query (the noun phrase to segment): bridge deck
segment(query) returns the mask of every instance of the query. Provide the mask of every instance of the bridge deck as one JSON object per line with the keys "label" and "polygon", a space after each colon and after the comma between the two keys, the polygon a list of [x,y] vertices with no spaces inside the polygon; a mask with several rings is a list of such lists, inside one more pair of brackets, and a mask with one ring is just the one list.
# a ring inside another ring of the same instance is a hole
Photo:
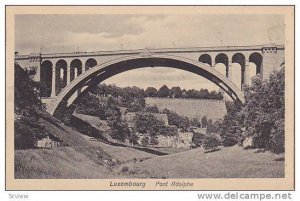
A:
{"label": "bridge deck", "polygon": [[143,49],[126,50],[104,51],[82,52],[60,53],[46,53],[36,54],[36,53],[28,55],[16,55],[15,58],[17,60],[25,60],[30,58],[31,57],[41,56],[43,58],[58,58],[65,57],[63,58],[70,57],[81,57],[102,56],[125,55],[132,55],[139,54],[145,51],[145,50],[150,52],[153,53],[181,53],[204,52],[208,52],[241,51],[261,51],[263,47],[264,48],[269,48],[267,47],[274,48],[274,47],[278,50],[284,50],[284,45],[277,45],[272,44],[268,45],[264,45],[246,46],[231,46],[209,47],[197,47],[175,48],[159,48],[147,49],[149,48]]}

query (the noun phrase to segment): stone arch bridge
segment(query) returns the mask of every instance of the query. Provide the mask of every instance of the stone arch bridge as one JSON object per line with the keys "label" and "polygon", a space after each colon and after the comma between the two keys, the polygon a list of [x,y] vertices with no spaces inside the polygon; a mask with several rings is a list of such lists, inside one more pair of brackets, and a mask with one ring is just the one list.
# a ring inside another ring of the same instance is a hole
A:
{"label": "stone arch bridge", "polygon": [[[19,55],[16,51],[15,60],[21,67],[35,70],[34,80],[45,83],[45,87],[40,90],[40,94],[44,103],[46,103],[47,111],[52,115],[62,102],[67,102],[70,104],[81,94],[99,83],[112,76],[133,69],[148,67],[166,67],[182,69],[199,75],[214,83],[221,88],[231,97],[235,100],[244,101],[244,97],[241,86],[249,84],[251,76],[249,73],[254,71],[254,74],[261,74],[264,79],[276,68],[284,61],[284,45],[267,44],[269,45],[245,46],[202,47],[182,48],[142,49],[130,50],[105,51],[87,52],[57,53],[34,53],[27,55]],[[240,77],[239,82],[232,82],[235,77]]]}

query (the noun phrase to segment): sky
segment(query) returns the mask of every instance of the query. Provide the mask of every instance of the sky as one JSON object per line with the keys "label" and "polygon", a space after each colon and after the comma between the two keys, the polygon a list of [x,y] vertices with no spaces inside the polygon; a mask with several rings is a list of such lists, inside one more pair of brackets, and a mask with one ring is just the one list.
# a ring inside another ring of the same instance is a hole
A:
{"label": "sky", "polygon": [[[198,14],[184,15],[81,15],[17,15],[15,18],[15,49],[21,54],[27,54],[35,52],[49,53],[56,52],[93,51],[98,51],[128,49],[149,48],[188,47],[199,47],[241,45],[257,45],[269,43],[284,44],[284,20],[283,16],[277,15],[221,15],[219,14],[203,15]],[[185,71],[167,68],[146,68],[144,69],[131,70],[108,79],[104,82],[111,84],[115,84],[121,86],[137,86],[142,87],[153,86],[157,88],[165,84],[170,87],[175,86],[180,86],[183,88],[199,88],[217,89],[213,84],[209,83],[206,79]]]}

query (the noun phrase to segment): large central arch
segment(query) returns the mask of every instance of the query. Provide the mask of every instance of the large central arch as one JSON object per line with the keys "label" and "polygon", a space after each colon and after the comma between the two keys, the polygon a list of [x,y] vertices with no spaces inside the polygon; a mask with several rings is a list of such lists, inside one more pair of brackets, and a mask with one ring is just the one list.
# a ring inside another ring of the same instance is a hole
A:
{"label": "large central arch", "polygon": [[171,55],[161,54],[150,54],[145,55],[140,55],[134,56],[124,57],[107,62],[101,64],[89,69],[85,73],[80,75],[75,79],[68,85],[54,98],[48,103],[47,108],[48,112],[53,115],[55,111],[61,103],[67,101],[73,94],[78,92],[82,93],[87,91],[94,86],[98,84],[102,81],[117,74],[130,70],[139,68],[148,67],[168,67],[180,69],[195,73],[200,76],[204,77],[217,85],[221,88],[231,97],[235,100],[242,102],[244,102],[244,95],[242,91],[235,85],[223,75],[212,68],[203,63],[195,61],[182,57],[175,56]]}

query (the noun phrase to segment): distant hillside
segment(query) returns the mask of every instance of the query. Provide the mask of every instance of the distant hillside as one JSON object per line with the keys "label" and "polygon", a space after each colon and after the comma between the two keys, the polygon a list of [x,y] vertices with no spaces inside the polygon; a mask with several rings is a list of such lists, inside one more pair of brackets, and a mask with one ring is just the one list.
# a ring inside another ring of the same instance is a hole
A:
{"label": "distant hillside", "polygon": [[166,108],[177,113],[177,114],[185,116],[191,118],[196,117],[201,118],[205,115],[208,119],[212,119],[214,121],[220,118],[223,118],[227,112],[226,110],[225,101],[223,100],[218,100],[196,99],[185,99],[173,98],[175,99],[169,98],[145,98],[145,100],[146,104],[152,106],[156,105],[161,111]]}

